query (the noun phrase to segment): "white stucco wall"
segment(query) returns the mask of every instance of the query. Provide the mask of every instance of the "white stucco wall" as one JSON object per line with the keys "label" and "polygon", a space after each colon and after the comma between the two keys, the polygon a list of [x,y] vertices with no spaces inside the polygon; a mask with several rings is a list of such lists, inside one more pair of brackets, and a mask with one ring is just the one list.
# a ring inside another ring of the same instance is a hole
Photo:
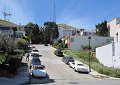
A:
{"label": "white stucco wall", "polygon": [[[74,42],[71,42],[71,39],[70,42],[70,49],[73,50],[79,50],[77,51],[82,50],[82,46],[84,46],[89,45],[89,43],[88,36],[70,36],[70,39],[72,38],[74,38]],[[95,47],[106,45],[108,42],[106,41],[113,40],[113,38],[109,37],[91,37],[90,43],[91,41],[90,46],[91,46],[93,50]]]}
{"label": "white stucco wall", "polygon": [[101,47],[96,48],[96,57],[99,61],[101,63],[106,66],[110,67],[114,66],[113,65],[112,59],[113,61],[112,52],[112,44],[108,44],[110,45],[106,45]]}
{"label": "white stucco wall", "polygon": [[117,43],[114,43],[100,47],[96,48],[96,57],[100,62],[101,63],[106,66],[111,67],[120,68],[120,43],[119,42],[115,42]]}
{"label": "white stucco wall", "polygon": [[113,55],[114,60],[113,62],[114,66],[114,67],[119,68],[120,68],[120,42],[116,42],[115,45],[114,49],[115,47],[115,53],[114,51],[115,55],[114,57]]}

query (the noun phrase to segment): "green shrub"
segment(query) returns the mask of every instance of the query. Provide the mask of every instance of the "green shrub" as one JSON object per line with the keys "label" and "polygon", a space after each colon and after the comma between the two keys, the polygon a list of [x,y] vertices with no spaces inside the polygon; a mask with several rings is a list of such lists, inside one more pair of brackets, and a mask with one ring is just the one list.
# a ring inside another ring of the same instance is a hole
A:
{"label": "green shrub", "polygon": [[0,54],[0,63],[1,65],[3,61],[4,62],[6,58],[6,56],[2,54]]}
{"label": "green shrub", "polygon": [[19,49],[23,49],[27,47],[29,44],[29,42],[27,40],[23,39],[17,39],[16,41],[16,45],[17,45]]}
{"label": "green shrub", "polygon": [[85,45],[87,46],[83,46],[83,50],[88,50],[92,48],[88,46],[90,45]]}

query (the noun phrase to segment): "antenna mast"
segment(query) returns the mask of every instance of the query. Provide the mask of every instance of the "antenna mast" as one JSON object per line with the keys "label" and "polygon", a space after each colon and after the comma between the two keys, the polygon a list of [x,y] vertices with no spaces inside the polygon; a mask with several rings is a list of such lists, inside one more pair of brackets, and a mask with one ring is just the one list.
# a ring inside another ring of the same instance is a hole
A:
{"label": "antenna mast", "polygon": [[55,8],[56,5],[54,0],[53,7],[54,7],[53,10],[53,21],[56,22],[56,9],[55,11],[56,7]]}
{"label": "antenna mast", "polygon": [[3,17],[4,15],[4,20],[9,21],[10,19],[11,14],[12,15],[10,12],[10,5],[9,7],[9,13],[6,12],[6,7],[4,8]]}

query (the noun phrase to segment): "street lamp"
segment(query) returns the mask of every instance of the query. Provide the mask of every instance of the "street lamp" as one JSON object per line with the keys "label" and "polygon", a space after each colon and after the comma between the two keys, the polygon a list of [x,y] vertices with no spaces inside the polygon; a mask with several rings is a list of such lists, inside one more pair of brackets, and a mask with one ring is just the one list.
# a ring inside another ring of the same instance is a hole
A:
{"label": "street lamp", "polygon": [[89,72],[91,72],[91,68],[90,59],[90,43],[91,37],[90,36],[88,37],[89,43]]}

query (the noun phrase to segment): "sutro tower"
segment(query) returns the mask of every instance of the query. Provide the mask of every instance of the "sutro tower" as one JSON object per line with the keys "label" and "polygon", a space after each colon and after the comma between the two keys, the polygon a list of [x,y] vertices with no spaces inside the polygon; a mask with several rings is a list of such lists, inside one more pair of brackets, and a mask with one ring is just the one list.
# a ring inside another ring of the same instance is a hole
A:
{"label": "sutro tower", "polygon": [[10,12],[10,5],[9,7],[9,13],[7,13],[5,8],[4,7],[3,17],[4,15],[4,20],[9,21],[10,19],[11,14],[12,15]]}

